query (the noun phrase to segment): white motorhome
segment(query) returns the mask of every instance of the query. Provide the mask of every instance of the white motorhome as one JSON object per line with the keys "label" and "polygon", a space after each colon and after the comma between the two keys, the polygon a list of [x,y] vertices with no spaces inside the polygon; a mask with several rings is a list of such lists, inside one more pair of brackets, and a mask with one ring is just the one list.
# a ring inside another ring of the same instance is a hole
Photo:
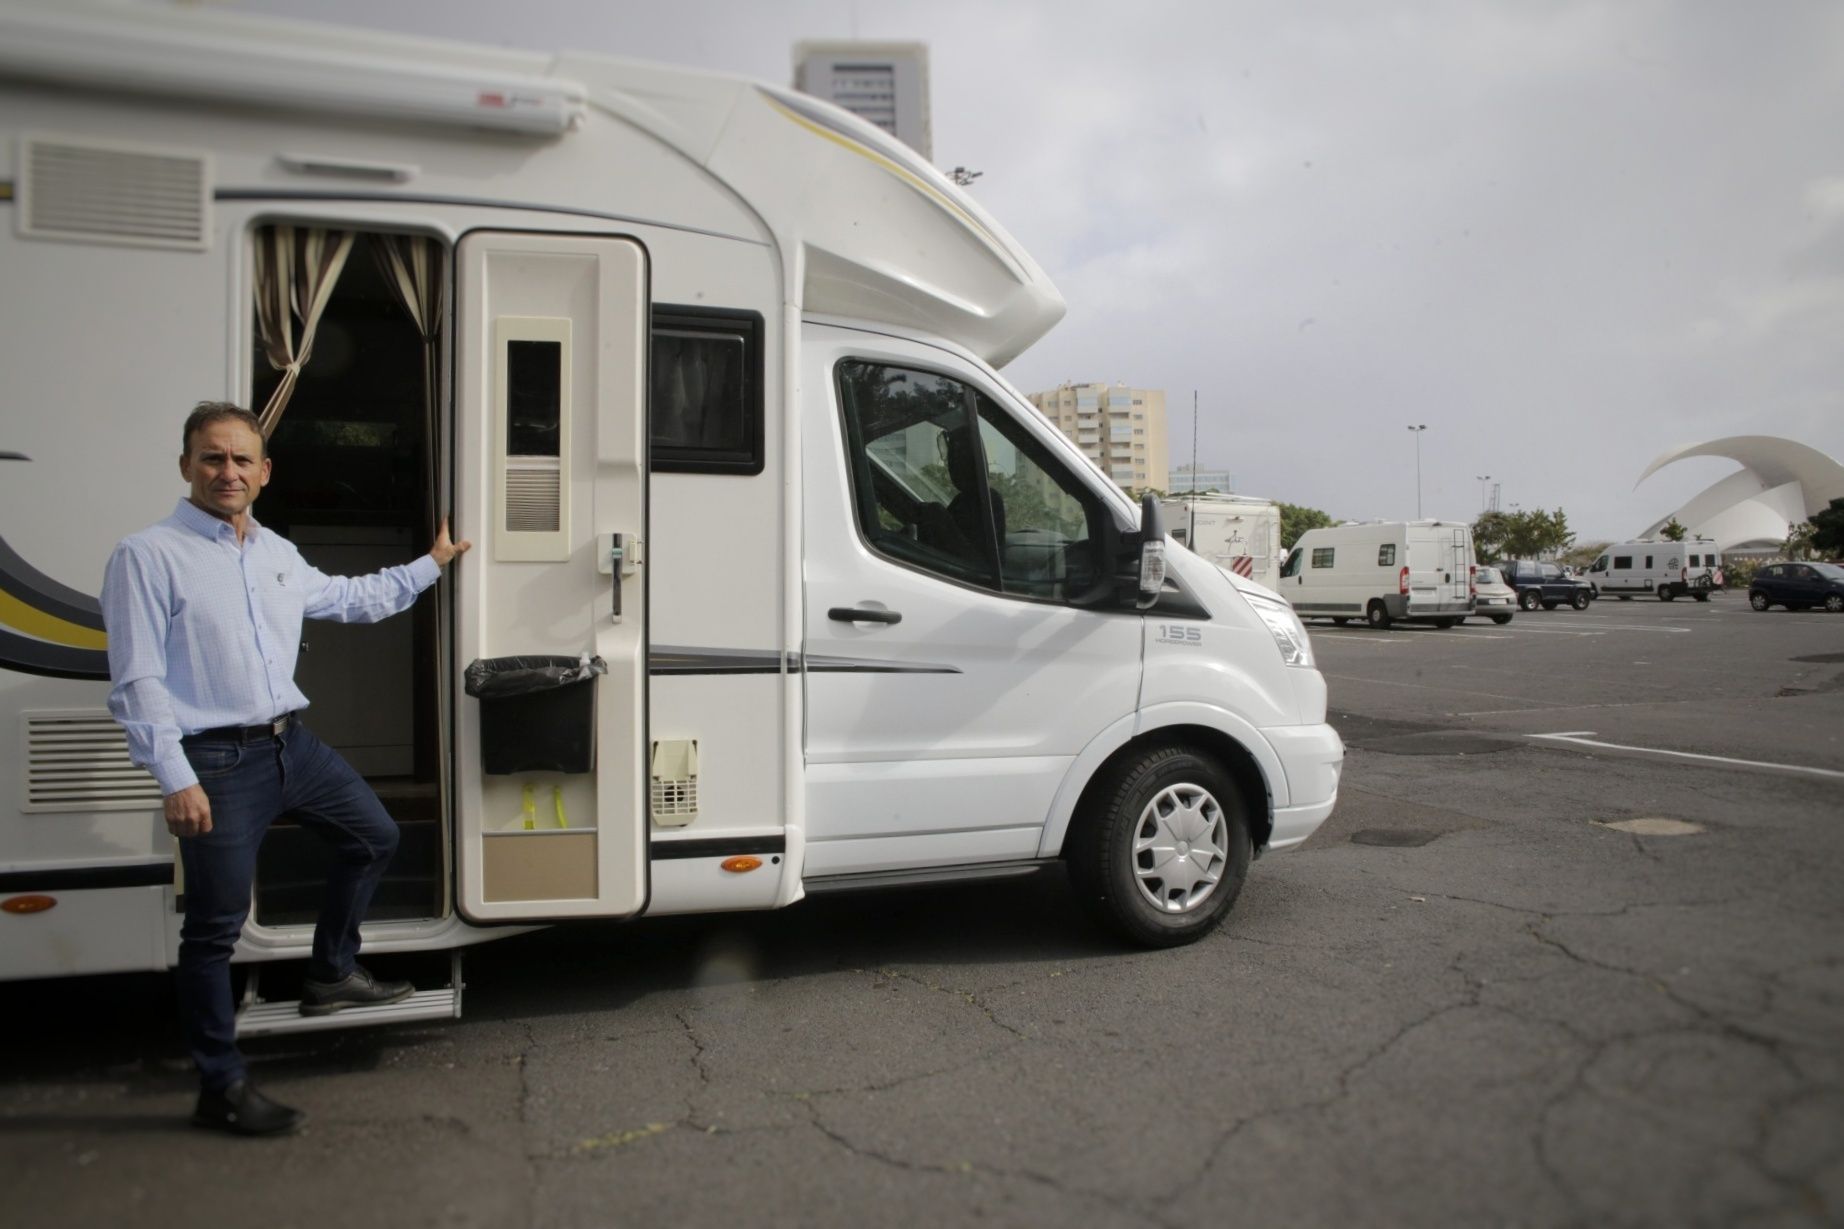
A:
{"label": "white motorhome", "polygon": [[1364,522],[1308,530],[1296,541],[1283,567],[1278,591],[1302,618],[1328,618],[1340,626],[1357,617],[1378,629],[1400,621],[1427,622],[1443,628],[1454,627],[1473,611],[1473,579],[1476,568],[1470,525],[1464,522],[1423,520],[1404,522]]}
{"label": "white motorhome", "polygon": [[[359,573],[420,553],[443,513],[477,546],[412,613],[371,628],[309,623],[298,661],[311,725],[372,781],[406,833],[365,932],[368,952],[443,951],[563,919],[779,908],[823,889],[1016,874],[1066,860],[1080,894],[1127,935],[1154,946],[1195,939],[1229,909],[1253,854],[1300,845],[1332,811],[1343,754],[1304,628],[1272,594],[1176,550],[1162,580],[1157,505],[1135,506],[994,371],[1054,325],[1064,304],[1041,270],[971,197],[879,130],[821,102],[763,84],[588,55],[544,56],[156,6],[17,4],[0,10],[0,272],[16,307],[0,341],[9,387],[0,511],[0,978],[168,968],[176,951],[174,859],[154,780],[133,766],[107,708],[107,658],[96,593],[113,542],[171,512],[180,419],[195,399],[228,397],[264,411],[276,471],[255,512],[325,571]],[[253,966],[308,955],[314,884],[286,822],[270,835],[238,959]],[[518,720],[463,692],[469,663],[532,655],[601,657],[607,672]],[[394,1006],[305,1019],[284,1003],[250,1007],[245,1033],[459,1012],[454,986]]]}
{"label": "white motorhome", "polygon": [[1640,595],[1668,601],[1687,595],[1698,601],[1708,601],[1710,593],[1724,587],[1721,555],[1713,539],[1688,538],[1678,543],[1665,539],[1642,539],[1608,545],[1582,576],[1593,586],[1596,595],[1616,596],[1623,601]]}
{"label": "white motorhome", "polygon": [[1278,584],[1282,560],[1280,508],[1275,503],[1257,498],[1227,494],[1210,493],[1191,496],[1169,497],[1161,501],[1165,524],[1172,536],[1198,555],[1245,578],[1272,588]]}

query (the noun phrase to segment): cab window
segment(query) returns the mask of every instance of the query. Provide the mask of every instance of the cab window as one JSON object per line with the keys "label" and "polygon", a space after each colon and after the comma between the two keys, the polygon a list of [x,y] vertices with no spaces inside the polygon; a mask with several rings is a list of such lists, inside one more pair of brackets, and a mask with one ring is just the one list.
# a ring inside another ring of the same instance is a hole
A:
{"label": "cab window", "polygon": [[1291,578],[1299,574],[1303,553],[1297,546],[1290,552],[1280,574],[1282,578]]}
{"label": "cab window", "polygon": [[852,360],[840,364],[837,374],[858,528],[871,548],[890,559],[950,580],[1018,596],[1065,602],[1091,593],[1102,579],[1099,528],[1106,513],[1098,497],[1062,466],[1053,453],[979,389],[951,377],[919,369]]}
{"label": "cab window", "polygon": [[1311,555],[1310,566],[1315,569],[1334,567],[1335,547],[1317,547],[1312,549]]}

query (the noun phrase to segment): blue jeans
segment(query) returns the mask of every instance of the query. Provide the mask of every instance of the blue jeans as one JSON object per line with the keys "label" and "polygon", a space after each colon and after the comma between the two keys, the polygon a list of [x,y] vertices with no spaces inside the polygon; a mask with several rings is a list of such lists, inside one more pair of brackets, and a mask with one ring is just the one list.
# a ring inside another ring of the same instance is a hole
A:
{"label": "blue jeans", "polygon": [[308,977],[333,982],[351,973],[360,944],[359,926],[399,841],[399,829],[368,784],[336,753],[295,720],[280,737],[250,742],[188,740],[184,750],[210,803],[212,830],[202,836],[180,839],[185,911],[176,976],[179,1003],[188,1043],[206,1089],[219,1090],[245,1077],[245,1064],[235,1042],[235,1011],[229,963],[250,908],[258,848],[272,821],[287,812],[331,845],[336,857],[316,926]]}

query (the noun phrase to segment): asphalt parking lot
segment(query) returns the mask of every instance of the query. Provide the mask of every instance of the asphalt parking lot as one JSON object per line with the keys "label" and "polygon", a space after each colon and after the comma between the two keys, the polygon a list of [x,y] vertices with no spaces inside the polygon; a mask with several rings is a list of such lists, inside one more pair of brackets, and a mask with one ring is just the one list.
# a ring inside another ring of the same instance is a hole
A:
{"label": "asphalt parking lot", "polygon": [[1259,860],[1229,924],[1192,948],[1162,953],[1124,949],[1078,916],[1058,878],[810,901],[778,914],[590,926],[527,935],[470,954],[467,1018],[450,1025],[284,1039],[251,1045],[267,1090],[312,1112],[306,1131],[284,1141],[231,1141],[186,1128],[190,1091],[160,977],[0,987],[0,1175],[10,1224],[466,1225],[1195,1225],[1806,1225],[1844,1222],[1844,617],[1750,612],[1740,594],[1707,603],[1607,602],[1447,630],[1313,627],[1348,759],[1339,810],[1303,849]]}

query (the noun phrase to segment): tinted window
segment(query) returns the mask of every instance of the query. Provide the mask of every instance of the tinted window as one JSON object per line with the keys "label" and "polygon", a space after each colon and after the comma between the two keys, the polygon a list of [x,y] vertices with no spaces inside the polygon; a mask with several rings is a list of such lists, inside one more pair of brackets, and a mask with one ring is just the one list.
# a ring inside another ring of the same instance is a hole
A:
{"label": "tinted window", "polygon": [[762,316],[752,312],[654,305],[649,377],[651,468],[657,472],[761,473],[764,463]]}
{"label": "tinted window", "polygon": [[1285,578],[1296,576],[1299,571],[1302,558],[1302,551],[1296,547],[1290,553],[1282,569],[1281,576]]}
{"label": "tinted window", "polygon": [[1633,565],[1631,556],[1616,556],[1613,561],[1613,567],[1617,569],[1631,569]]}
{"label": "tinted window", "polygon": [[1062,601],[1089,593],[1101,579],[1097,527],[1105,512],[1099,500],[1057,462],[1053,454],[980,391],[953,378],[921,370],[851,360],[840,365],[838,377],[856,514],[861,534],[878,553],[947,578],[1024,596]]}
{"label": "tinted window", "polygon": [[561,373],[562,344],[555,341],[510,339],[506,344],[507,418],[507,455],[524,457],[556,457],[560,455]]}
{"label": "tinted window", "polygon": [[1379,546],[1377,566],[1394,566],[1396,562],[1396,544],[1389,543]]}

